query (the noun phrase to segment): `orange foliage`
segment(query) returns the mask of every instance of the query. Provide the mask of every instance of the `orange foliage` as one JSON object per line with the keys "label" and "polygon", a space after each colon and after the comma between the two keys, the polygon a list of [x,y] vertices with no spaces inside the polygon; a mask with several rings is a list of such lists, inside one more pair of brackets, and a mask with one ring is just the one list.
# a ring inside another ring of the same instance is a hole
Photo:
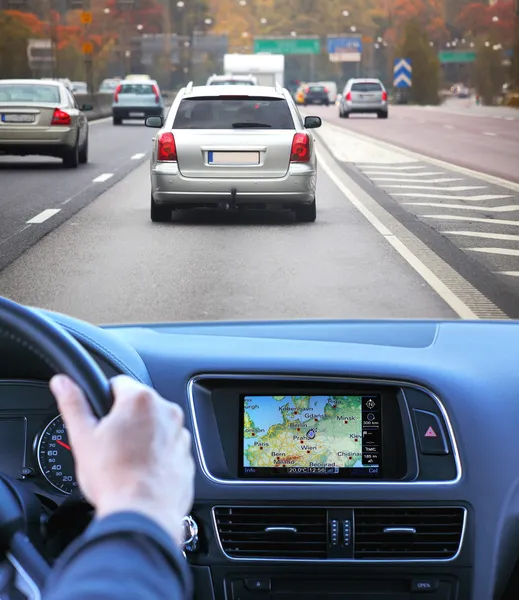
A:
{"label": "orange foliage", "polygon": [[44,24],[35,14],[29,13],[13,10],[6,10],[5,13],[7,15],[18,21],[23,26],[30,30],[31,34],[36,38],[42,37],[44,30]]}
{"label": "orange foliage", "polygon": [[[506,46],[512,44],[514,27],[514,0],[499,0],[492,6],[487,5],[476,2],[471,3],[466,6],[457,19],[457,24],[468,33],[475,35],[485,35],[497,39]],[[492,20],[497,17],[497,21]]]}
{"label": "orange foliage", "polygon": [[391,15],[393,24],[399,31],[406,22],[411,20],[415,20],[422,24],[432,40],[440,40],[446,36],[447,32],[445,24],[444,0],[393,0],[391,11]]}

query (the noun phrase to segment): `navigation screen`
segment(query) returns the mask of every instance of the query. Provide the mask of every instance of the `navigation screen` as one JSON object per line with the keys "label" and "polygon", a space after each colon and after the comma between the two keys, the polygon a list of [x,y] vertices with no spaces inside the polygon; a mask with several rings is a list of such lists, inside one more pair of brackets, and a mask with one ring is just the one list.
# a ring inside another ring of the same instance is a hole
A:
{"label": "navigation screen", "polygon": [[333,396],[327,395],[275,396],[247,396],[243,396],[243,462],[240,469],[242,477],[259,478],[294,477],[309,478],[376,478],[381,476],[380,462],[381,438],[381,395],[355,395]]}

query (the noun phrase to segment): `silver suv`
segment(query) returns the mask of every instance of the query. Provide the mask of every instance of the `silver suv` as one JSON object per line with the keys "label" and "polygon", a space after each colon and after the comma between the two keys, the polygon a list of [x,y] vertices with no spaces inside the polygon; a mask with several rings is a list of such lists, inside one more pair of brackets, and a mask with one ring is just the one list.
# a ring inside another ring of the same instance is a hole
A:
{"label": "silver suv", "polygon": [[206,86],[194,87],[190,84],[179,92],[164,123],[162,117],[148,117],[145,125],[161,129],[154,138],[151,160],[151,220],[156,222],[169,221],[173,209],[205,207],[230,209],[245,208],[293,209],[297,220],[303,222],[313,222],[316,218],[316,159],[313,136],[307,130],[321,126],[321,118],[308,116],[303,120],[288,91],[280,87],[250,86]]}
{"label": "silver suv", "polygon": [[339,109],[339,116],[342,118],[347,118],[353,113],[376,113],[379,118],[388,118],[388,98],[386,89],[380,80],[376,79],[350,79],[345,86],[340,100]]}

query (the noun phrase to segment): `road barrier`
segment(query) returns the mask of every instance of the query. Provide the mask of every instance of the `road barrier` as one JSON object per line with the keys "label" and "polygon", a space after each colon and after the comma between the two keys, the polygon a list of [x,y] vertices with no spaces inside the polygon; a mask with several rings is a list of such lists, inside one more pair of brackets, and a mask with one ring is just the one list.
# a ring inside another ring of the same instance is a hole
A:
{"label": "road barrier", "polygon": [[[112,116],[112,111],[113,93],[104,93],[86,94],[76,93],[75,96],[80,106],[85,105],[91,105],[94,109],[85,113],[88,120],[91,121]],[[175,92],[163,92],[166,107],[169,107],[172,103],[176,94]]]}
{"label": "road barrier", "polygon": [[75,96],[80,106],[85,105],[91,105],[94,109],[85,113],[89,121],[111,116],[112,112],[111,108],[113,99],[113,93],[106,93],[86,94],[76,93]]}

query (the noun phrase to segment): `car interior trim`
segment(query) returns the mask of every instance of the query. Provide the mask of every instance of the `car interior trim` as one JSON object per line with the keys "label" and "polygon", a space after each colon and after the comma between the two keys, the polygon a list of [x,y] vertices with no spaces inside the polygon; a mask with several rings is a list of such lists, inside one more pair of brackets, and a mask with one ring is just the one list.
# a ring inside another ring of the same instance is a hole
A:
{"label": "car interior trim", "polygon": [[[457,551],[454,555],[447,558],[412,558],[404,557],[396,559],[374,559],[342,558],[290,558],[238,557],[231,556],[224,550],[217,523],[216,514],[216,509],[221,508],[229,508],[229,505],[219,505],[212,506],[211,511],[211,519],[216,541],[219,549],[222,554],[227,560],[235,562],[265,562],[288,563],[317,563],[321,564],[348,563],[353,563],[358,565],[372,563],[380,564],[425,563],[445,563],[454,561],[458,558],[462,550],[465,536],[467,521],[467,508],[460,505],[420,505],[419,508],[434,508],[438,509],[447,508],[457,508],[463,510],[463,520],[459,544]],[[418,505],[394,504],[392,508],[416,508]],[[347,506],[354,510],[368,507],[369,505],[360,506],[358,505]],[[242,507],[251,508],[254,506],[248,505],[233,505],[232,509]],[[280,505],[279,508],[286,508],[288,505]],[[268,504],[269,508],[276,508],[276,506]],[[305,508],[311,508],[311,505],[305,505]],[[265,505],[260,507],[264,509]]]}

